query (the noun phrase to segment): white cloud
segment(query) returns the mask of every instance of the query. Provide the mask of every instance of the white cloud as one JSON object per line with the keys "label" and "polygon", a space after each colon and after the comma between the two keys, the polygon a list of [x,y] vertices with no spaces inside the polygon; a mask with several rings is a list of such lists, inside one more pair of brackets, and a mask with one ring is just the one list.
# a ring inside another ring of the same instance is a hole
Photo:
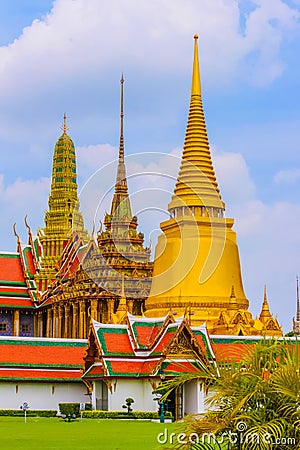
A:
{"label": "white cloud", "polygon": [[228,205],[229,209],[251,199],[255,198],[256,192],[255,184],[254,183],[250,176],[248,167],[244,158],[240,153],[218,153],[214,151],[213,154],[213,162],[215,167],[223,201]]}
{"label": "white cloud", "polygon": [[250,58],[248,67],[252,81],[254,80],[256,85],[264,85],[276,78],[281,74],[284,69],[284,64],[280,57],[280,48],[284,41],[298,32],[299,11],[291,7],[281,0],[254,0],[257,7],[249,15],[246,22],[246,38],[244,41],[245,49],[245,56]]}
{"label": "white cloud", "polygon": [[300,169],[298,168],[293,168],[295,169],[286,170],[282,170],[278,172],[274,175],[274,181],[277,183],[293,183],[297,182],[300,178]]}
{"label": "white cloud", "polygon": [[[54,86],[64,85],[68,81],[72,86],[76,80],[102,74],[113,67],[126,67],[130,66],[170,73],[174,71],[186,71],[190,69],[191,51],[191,38],[196,31],[200,33],[201,58],[205,67],[205,76],[208,82],[218,84],[234,79],[239,76],[239,67],[246,65],[252,68],[252,79],[262,83],[268,82],[280,75],[283,69],[283,65],[280,59],[280,47],[284,39],[296,30],[299,12],[281,0],[263,1],[256,1],[256,8],[249,14],[243,34],[240,29],[240,14],[237,2],[203,0],[200,7],[198,0],[172,0],[162,0],[149,2],[145,0],[130,0],[126,2],[115,0],[108,2],[96,0],[56,0],[50,13],[42,20],[35,20],[30,27],[24,28],[22,35],[11,44],[0,48],[0,93],[5,97],[17,92],[20,99],[24,99],[36,92],[41,92],[46,86],[51,92]],[[249,55],[254,55],[249,66],[246,61]]]}
{"label": "white cloud", "polygon": [[24,216],[28,215],[28,221],[34,232],[38,226],[43,226],[43,214],[47,207],[47,200],[50,188],[50,178],[43,178],[36,180],[25,180],[17,179],[12,184],[6,185],[5,180],[2,174],[0,177],[0,207],[1,211],[0,220],[0,231],[1,229],[0,246],[1,250],[11,250],[11,244],[14,240],[12,234],[12,225],[16,221],[18,231],[25,241],[27,238],[24,233]]}

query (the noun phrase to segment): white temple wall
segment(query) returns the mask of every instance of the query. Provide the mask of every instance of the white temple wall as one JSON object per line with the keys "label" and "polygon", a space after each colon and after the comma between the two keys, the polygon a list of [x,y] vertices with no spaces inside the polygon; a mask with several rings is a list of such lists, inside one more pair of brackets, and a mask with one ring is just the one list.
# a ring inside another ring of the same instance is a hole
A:
{"label": "white temple wall", "polygon": [[81,402],[88,403],[90,400],[89,396],[85,395],[87,390],[84,384],[80,382],[72,383],[33,383],[25,382],[27,383],[18,382],[14,383],[8,382],[0,382],[0,409],[20,409],[20,406],[26,401],[29,405],[30,409],[35,410],[58,410],[58,403],[71,402]]}
{"label": "white temple wall", "polygon": [[205,406],[204,402],[205,400],[205,396],[204,392],[201,388],[200,383],[195,381],[191,381],[184,384],[183,398],[184,404],[184,415],[189,414],[196,414],[201,413],[205,411]]}
{"label": "white temple wall", "polygon": [[149,381],[142,379],[120,379],[116,380],[112,380],[112,393],[108,390],[108,410],[118,410],[127,411],[121,406],[125,404],[126,398],[130,397],[134,399],[134,403],[132,405],[133,411],[157,411],[158,407],[157,402],[152,399],[156,396],[152,394],[153,389]]}

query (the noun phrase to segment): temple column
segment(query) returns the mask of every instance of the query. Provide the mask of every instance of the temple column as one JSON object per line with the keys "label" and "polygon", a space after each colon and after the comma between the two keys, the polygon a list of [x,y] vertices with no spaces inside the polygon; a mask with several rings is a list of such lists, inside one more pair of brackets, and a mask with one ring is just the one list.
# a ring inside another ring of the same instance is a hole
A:
{"label": "temple column", "polygon": [[91,319],[98,320],[98,299],[92,299],[91,301],[90,318]]}
{"label": "temple column", "polygon": [[63,337],[63,317],[64,309],[63,305],[59,305],[58,310],[58,336],[56,336],[60,338]]}
{"label": "temple column", "polygon": [[133,314],[133,305],[134,301],[132,299],[128,299],[130,300],[127,300],[127,307],[130,314]]}
{"label": "temple column", "polygon": [[15,310],[14,312],[13,319],[13,335],[15,336],[19,336],[20,334],[20,314],[19,310]]}
{"label": "temple column", "polygon": [[73,303],[73,309],[72,307],[73,312],[72,319],[72,331],[71,329],[72,338],[78,338],[78,303]]}
{"label": "temple column", "polygon": [[85,302],[81,301],[79,304],[79,337],[80,339],[84,339],[86,337],[85,334]]}
{"label": "temple column", "polygon": [[108,299],[107,305],[108,307],[108,312],[107,316],[108,314],[107,321],[108,323],[112,323],[113,322],[114,306],[114,299]]}
{"label": "temple column", "polygon": [[37,331],[37,335],[38,337],[42,337],[43,333],[43,315],[42,311],[39,311],[38,314]]}
{"label": "temple column", "polygon": [[46,333],[46,337],[52,337],[52,310],[49,308],[47,311],[47,318]]}
{"label": "temple column", "polygon": [[70,328],[70,305],[68,304],[67,303],[64,307],[64,319],[65,317],[64,326],[64,336],[65,338],[69,338],[71,337]]}
{"label": "temple column", "polygon": [[59,337],[59,316],[58,307],[59,306],[55,305],[53,311],[53,337]]}

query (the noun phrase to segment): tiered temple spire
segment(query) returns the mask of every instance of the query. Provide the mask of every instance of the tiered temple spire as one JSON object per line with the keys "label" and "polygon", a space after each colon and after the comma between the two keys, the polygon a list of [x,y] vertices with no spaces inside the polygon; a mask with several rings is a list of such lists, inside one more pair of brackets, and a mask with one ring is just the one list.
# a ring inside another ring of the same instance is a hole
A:
{"label": "tiered temple spire", "polygon": [[202,101],[200,75],[198,55],[198,36],[194,35],[194,54],[190,103],[187,126],[184,145],[180,170],[178,176],[173,198],[169,206],[169,210],[172,216],[182,215],[182,207],[187,207],[185,213],[196,215],[222,216],[226,205],[222,202],[212,162],[207,134]]}
{"label": "tiered temple spire", "polygon": [[296,336],[300,336],[300,309],[299,290],[299,286],[298,275],[296,278],[296,317],[293,321],[293,327],[294,335]]}
{"label": "tiered temple spire", "polygon": [[150,261],[150,248],[143,248],[144,234],[137,231],[138,224],[137,217],[132,214],[127,182],[124,155],[124,78],[122,73],[121,81],[120,104],[120,135],[119,154],[116,178],[113,198],[110,213],[105,215],[104,222],[105,230],[100,229],[98,233],[98,244],[100,252],[103,258],[103,265],[97,269],[106,273],[105,285],[108,292],[109,315],[115,320],[113,306],[117,294],[118,302],[117,310],[120,312],[124,309],[127,301],[129,312],[141,313],[142,305],[149,293],[152,273],[152,264]]}
{"label": "tiered temple spire", "polygon": [[259,318],[261,321],[265,321],[272,317],[272,315],[271,315],[268,302],[267,297],[266,285],[264,285],[264,296],[262,308]]}
{"label": "tiered temple spire", "polygon": [[111,209],[111,215],[114,220],[131,219],[132,215],[130,202],[128,194],[128,189],[126,175],[126,169],[124,159],[124,78],[122,73],[120,84],[121,82],[120,116],[120,133],[119,154],[117,172],[115,186],[115,191],[112,202]]}
{"label": "tiered temple spire", "polygon": [[76,168],[76,157],[74,143],[67,133],[67,118],[65,113],[62,129],[63,132],[56,143],[54,151],[52,175],[51,190],[48,203],[49,207],[45,214],[45,227],[39,231],[39,237],[43,250],[40,272],[36,277],[38,291],[43,292],[54,278],[57,270],[59,260],[63,250],[73,231],[80,232],[85,242],[88,238],[87,232],[84,229],[84,224],[82,215],[79,209],[79,201],[77,191]]}

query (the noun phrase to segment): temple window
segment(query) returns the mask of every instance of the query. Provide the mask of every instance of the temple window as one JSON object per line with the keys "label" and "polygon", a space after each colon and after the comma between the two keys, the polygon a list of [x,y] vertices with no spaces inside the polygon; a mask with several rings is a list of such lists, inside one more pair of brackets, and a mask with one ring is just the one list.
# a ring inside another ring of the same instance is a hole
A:
{"label": "temple window", "polygon": [[7,332],[8,330],[8,324],[6,322],[2,322],[1,324],[0,322],[0,332]]}
{"label": "temple window", "polygon": [[30,331],[30,324],[26,323],[27,324],[21,324],[21,333],[30,333],[31,329]]}

